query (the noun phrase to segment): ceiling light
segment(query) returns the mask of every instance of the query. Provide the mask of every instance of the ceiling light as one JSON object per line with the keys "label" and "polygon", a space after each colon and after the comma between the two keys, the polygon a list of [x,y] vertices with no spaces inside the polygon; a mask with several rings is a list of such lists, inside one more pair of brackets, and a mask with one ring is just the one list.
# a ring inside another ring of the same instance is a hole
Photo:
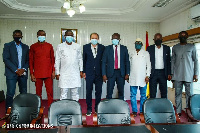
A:
{"label": "ceiling light", "polygon": [[75,13],[75,12],[71,7],[68,11],[67,9],[67,13],[71,18]]}
{"label": "ceiling light", "polygon": [[[82,13],[85,11],[85,6],[84,5],[79,2],[81,1],[75,0],[56,0],[62,2],[63,4],[62,8],[61,6],[61,11],[62,13],[66,13],[67,11],[67,13],[71,18],[75,13],[76,11],[74,10],[77,10],[78,7],[79,9],[81,14]],[[78,6],[77,4],[80,4],[79,7]]]}
{"label": "ceiling light", "polygon": [[80,4],[79,8],[80,12],[81,13],[85,11],[85,6],[81,4]]}
{"label": "ceiling light", "polygon": [[70,2],[66,1],[66,3],[65,1],[63,7],[67,9],[71,8],[70,7]]}
{"label": "ceiling light", "polygon": [[159,0],[159,1],[155,3],[152,7],[164,7],[169,4],[169,3],[173,1],[174,0]]}

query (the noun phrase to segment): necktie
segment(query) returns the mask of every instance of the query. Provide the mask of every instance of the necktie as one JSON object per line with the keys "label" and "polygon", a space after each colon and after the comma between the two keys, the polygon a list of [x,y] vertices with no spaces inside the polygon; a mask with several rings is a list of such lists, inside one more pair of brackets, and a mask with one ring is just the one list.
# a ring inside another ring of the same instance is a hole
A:
{"label": "necktie", "polygon": [[97,53],[96,48],[94,48],[95,52],[95,56]]}
{"label": "necktie", "polygon": [[117,46],[114,47],[116,47],[115,50],[115,69],[118,69],[118,59]]}

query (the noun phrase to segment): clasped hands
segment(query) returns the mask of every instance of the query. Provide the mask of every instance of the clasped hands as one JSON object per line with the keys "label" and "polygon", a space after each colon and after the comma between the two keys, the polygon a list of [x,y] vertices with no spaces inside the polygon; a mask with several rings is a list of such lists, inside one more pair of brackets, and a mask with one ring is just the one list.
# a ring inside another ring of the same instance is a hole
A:
{"label": "clasped hands", "polygon": [[22,76],[25,71],[25,69],[17,69],[16,73],[18,76]]}

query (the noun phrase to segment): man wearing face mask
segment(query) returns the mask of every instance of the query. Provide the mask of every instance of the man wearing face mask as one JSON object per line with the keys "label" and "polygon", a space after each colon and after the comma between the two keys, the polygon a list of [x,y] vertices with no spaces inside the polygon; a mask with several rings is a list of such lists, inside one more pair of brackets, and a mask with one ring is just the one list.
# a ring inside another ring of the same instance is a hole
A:
{"label": "man wearing face mask", "polygon": [[90,116],[92,111],[92,98],[93,82],[95,85],[95,112],[97,112],[97,106],[101,100],[102,88],[103,81],[102,76],[102,66],[101,68],[102,62],[102,58],[103,52],[105,47],[101,44],[98,43],[99,37],[100,36],[96,33],[92,33],[90,36],[90,43],[83,46],[83,76],[86,80],[86,93],[87,111],[87,116]]}
{"label": "man wearing face mask", "polygon": [[29,60],[31,80],[33,82],[35,82],[36,89],[36,93],[41,99],[42,101],[42,91],[43,81],[44,81],[46,89],[48,100],[48,107],[50,106],[53,101],[53,80],[55,77],[55,70],[54,66],[55,62],[54,52],[52,44],[46,42],[46,34],[44,30],[39,30],[37,33],[38,42],[35,43],[31,45],[29,55]]}
{"label": "man wearing face mask", "polygon": [[186,97],[186,108],[187,108],[189,104],[188,101],[190,96],[191,86],[190,88],[191,82],[197,82],[198,80],[198,67],[199,69],[198,62],[198,57],[195,45],[187,43],[188,34],[186,31],[182,31],[179,33],[179,37],[180,43],[174,46],[173,45],[172,52],[172,76],[172,80],[174,81],[175,91],[175,95],[176,109],[178,114],[181,115],[182,105],[182,95],[183,83],[185,87]]}
{"label": "man wearing face mask", "polygon": [[151,69],[151,65],[149,53],[143,49],[142,50],[143,42],[142,44],[142,39],[138,38],[137,37],[135,44],[135,50],[130,52],[129,51],[130,61],[130,80],[129,78],[130,86],[130,95],[132,110],[134,116],[137,116],[137,99],[136,101],[137,90],[139,87],[140,91],[140,113],[144,112],[143,111],[142,107],[143,105],[143,103],[146,99],[146,93],[147,85],[146,85],[149,81],[150,73]]}
{"label": "man wearing face mask", "polygon": [[66,40],[67,41],[62,43],[57,46],[56,55],[55,65],[56,79],[59,80],[58,88],[59,86],[61,89],[61,93],[60,100],[65,99],[67,99],[68,91],[69,88],[71,91],[71,98],[74,100],[78,101],[79,99],[78,88],[82,87],[81,86],[81,80],[83,73],[82,74],[83,68],[83,62],[81,49],[81,45],[78,44],[73,42],[74,38],[74,35],[72,31],[71,30],[67,30],[65,33]]}
{"label": "man wearing face mask", "polygon": [[157,88],[157,83],[159,83],[159,87],[161,94],[161,98],[167,98],[167,80],[171,81],[171,74],[170,51],[170,47],[167,46],[162,44],[162,36],[160,33],[156,33],[154,36],[154,40],[155,44],[148,47],[147,46],[147,51],[148,51],[150,55],[151,67],[151,72],[149,84],[150,90],[150,98],[156,98]]}
{"label": "man wearing face mask", "polygon": [[13,41],[4,44],[3,53],[3,61],[5,65],[5,72],[7,89],[6,98],[6,109],[7,111],[8,107],[11,107],[13,102],[13,97],[15,94],[16,85],[17,81],[18,83],[20,94],[24,94],[27,93],[27,84],[29,61],[29,47],[21,42],[23,36],[22,35],[22,31],[20,30],[15,30],[13,33]]}
{"label": "man wearing face mask", "polygon": [[124,100],[124,88],[125,80],[129,80],[130,69],[130,65],[128,51],[126,46],[120,44],[120,34],[116,33],[115,32],[112,36],[112,45],[107,46],[104,51],[102,61],[102,70],[103,80],[106,84],[106,80],[108,80],[107,85],[107,94],[106,98],[109,99],[113,98],[112,97],[113,91],[115,85],[115,81],[116,81],[118,90],[118,98]]}

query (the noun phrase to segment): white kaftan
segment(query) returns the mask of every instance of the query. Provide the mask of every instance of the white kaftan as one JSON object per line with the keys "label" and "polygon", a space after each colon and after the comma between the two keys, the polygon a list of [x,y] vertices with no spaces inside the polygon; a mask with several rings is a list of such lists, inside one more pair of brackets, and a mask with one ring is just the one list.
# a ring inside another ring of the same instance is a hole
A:
{"label": "white kaftan", "polygon": [[134,50],[129,53],[130,63],[130,74],[129,81],[131,86],[137,86],[144,87],[146,85],[145,78],[146,76],[150,76],[151,66],[150,57],[148,52],[142,49],[138,52],[138,54],[136,50]]}
{"label": "white kaftan", "polygon": [[58,87],[63,88],[72,88],[81,87],[81,84],[80,71],[83,71],[83,62],[81,49],[81,45],[78,44],[73,42],[71,43],[73,44],[69,45],[65,42],[59,44],[56,51],[55,67],[55,71],[56,75],[58,75],[60,74]]}

